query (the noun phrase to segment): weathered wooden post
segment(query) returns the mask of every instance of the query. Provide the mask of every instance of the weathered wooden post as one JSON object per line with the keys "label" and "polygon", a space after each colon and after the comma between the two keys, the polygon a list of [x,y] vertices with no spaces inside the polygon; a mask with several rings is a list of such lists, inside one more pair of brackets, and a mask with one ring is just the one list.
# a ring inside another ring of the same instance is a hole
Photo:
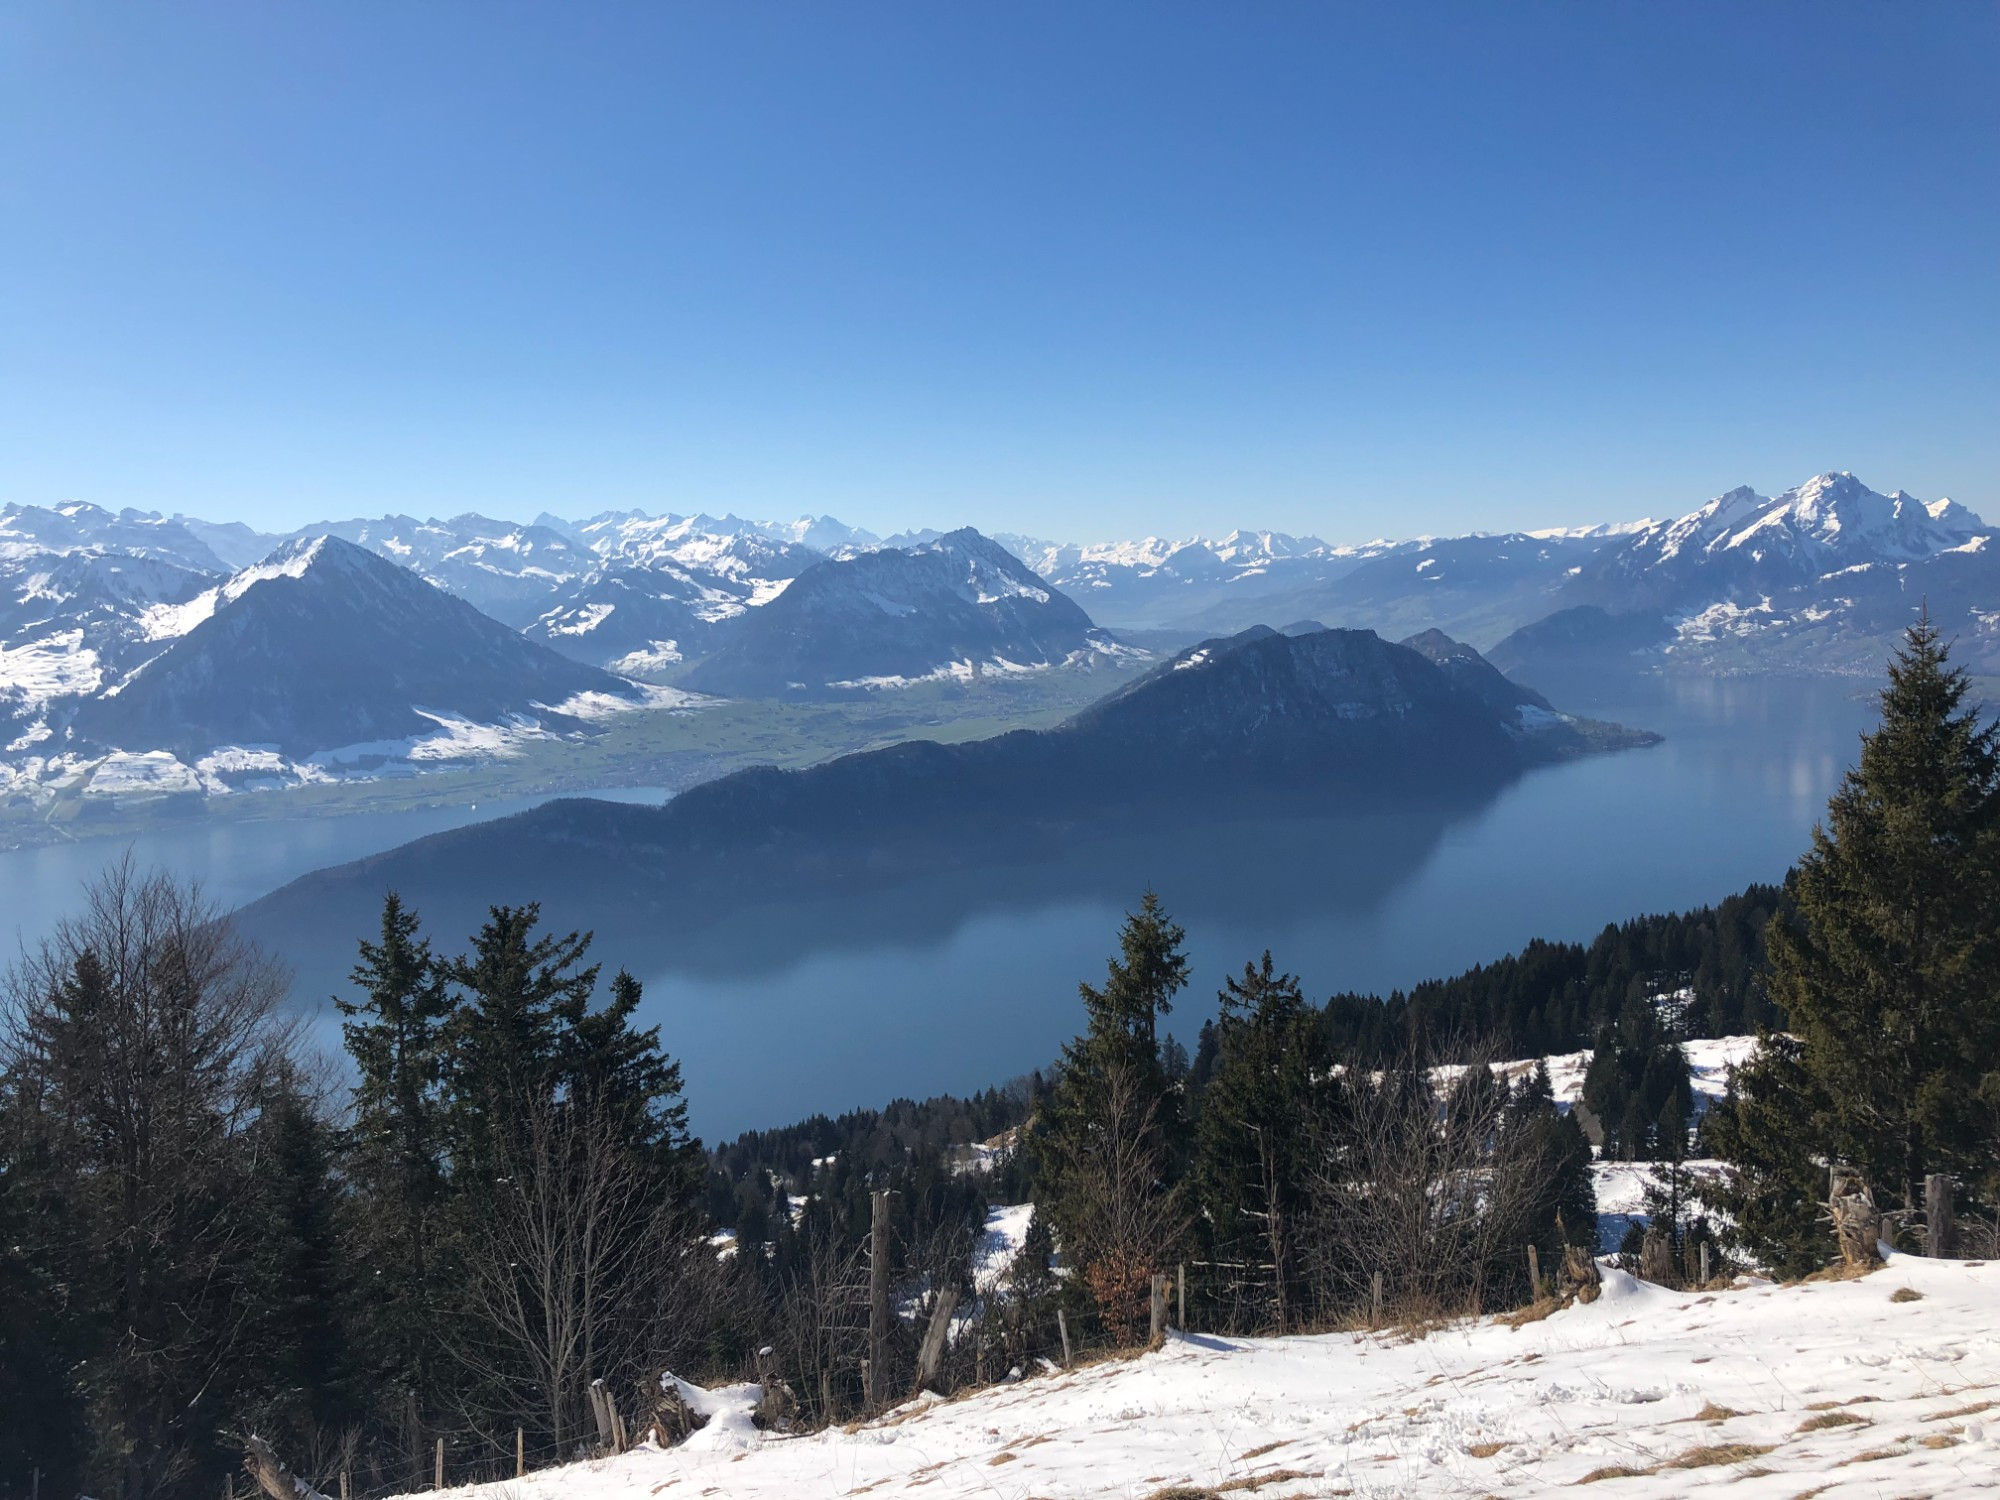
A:
{"label": "weathered wooden post", "polygon": [[1676,1279],[1670,1242],[1664,1235],[1649,1227],[1646,1231],[1642,1242],[1639,1274],[1642,1279],[1661,1286],[1672,1286]]}
{"label": "weathered wooden post", "polygon": [[1926,1254],[1934,1259],[1952,1255],[1954,1223],[1953,1183],[1945,1174],[1934,1173],[1927,1176],[1925,1186],[1925,1208],[1927,1232]]}
{"label": "weathered wooden post", "polygon": [[1710,1243],[1704,1239],[1698,1247],[1700,1283],[1705,1288],[1712,1279]]}
{"label": "weathered wooden post", "polygon": [[1063,1354],[1063,1364],[1065,1369],[1069,1368],[1072,1362],[1072,1355],[1069,1331],[1067,1327],[1066,1312],[1059,1308],[1057,1312],[1058,1324]]}
{"label": "weathered wooden post", "polygon": [[1177,1325],[1184,1333],[1187,1328],[1186,1299],[1186,1262],[1181,1262],[1178,1266]]}
{"label": "weathered wooden post", "polygon": [[1162,1339],[1166,1323],[1167,1301],[1166,1294],[1167,1278],[1165,1274],[1156,1272],[1151,1277],[1149,1310],[1150,1316],[1149,1342],[1157,1342]]}
{"label": "weathered wooden post", "polygon": [[872,1411],[887,1400],[887,1357],[890,1311],[889,1263],[890,1249],[889,1191],[878,1188],[871,1196],[869,1348],[867,1401]]}
{"label": "weathered wooden post", "polygon": [[444,1485],[444,1438],[438,1437],[435,1444],[434,1479],[434,1489],[442,1489]]}
{"label": "weathered wooden post", "polygon": [[940,1292],[920,1348],[916,1388],[921,1391],[935,1379],[949,1333],[950,1323],[958,1301],[959,1291],[957,1285],[947,1285]]}
{"label": "weathered wooden post", "polygon": [[1531,1289],[1531,1302],[1538,1303],[1542,1298],[1542,1283],[1539,1262],[1538,1246],[1531,1242],[1526,1247]]}
{"label": "weathered wooden post", "polygon": [[340,1500],[350,1500],[350,1476],[348,1470],[343,1469],[339,1476]]}
{"label": "weathered wooden post", "polygon": [[1383,1306],[1383,1274],[1378,1270],[1371,1274],[1371,1327],[1379,1326],[1382,1320]]}
{"label": "weathered wooden post", "polygon": [[[525,1477],[525,1458],[524,1429],[517,1426],[516,1435],[516,1478]],[[344,1484],[342,1500],[347,1500]]]}
{"label": "weathered wooden post", "polygon": [[600,1448],[609,1451],[615,1447],[615,1426],[612,1418],[608,1394],[601,1378],[593,1380],[587,1388],[594,1423],[598,1436]]}

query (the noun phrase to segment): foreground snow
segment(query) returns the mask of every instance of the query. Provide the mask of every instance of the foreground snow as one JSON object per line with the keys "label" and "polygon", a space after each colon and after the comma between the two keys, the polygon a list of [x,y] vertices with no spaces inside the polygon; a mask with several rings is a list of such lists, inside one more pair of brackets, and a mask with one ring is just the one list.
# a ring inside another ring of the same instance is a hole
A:
{"label": "foreground snow", "polygon": [[668,1451],[649,1448],[481,1489],[495,1500],[674,1496],[806,1497],[927,1491],[931,1495],[1146,1497],[1176,1484],[1272,1496],[1544,1496],[1590,1481],[1590,1496],[1663,1498],[1716,1489],[1748,1500],[1994,1494],[2000,1473],[2000,1266],[1898,1259],[1860,1281],[1779,1288],[1758,1284],[1716,1294],[1674,1294],[1608,1270],[1605,1297],[1514,1330],[1491,1321],[1459,1325],[1414,1342],[1349,1334],[1264,1340],[1176,1339],[1158,1353],[993,1389],[955,1402],[916,1402],[867,1427],[800,1438],[769,1437],[745,1426],[742,1389],[711,1393],[723,1430]]}

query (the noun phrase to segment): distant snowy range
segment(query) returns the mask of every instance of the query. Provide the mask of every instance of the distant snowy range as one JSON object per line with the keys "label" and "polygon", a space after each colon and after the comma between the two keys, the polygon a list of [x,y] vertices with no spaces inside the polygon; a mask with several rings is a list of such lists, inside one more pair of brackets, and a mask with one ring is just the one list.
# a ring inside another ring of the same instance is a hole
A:
{"label": "distant snowy range", "polygon": [[1437,632],[1475,649],[1517,682],[1560,699],[1569,685],[1632,673],[1877,675],[1895,637],[1925,604],[1974,671],[2000,675],[2000,556],[1991,526],[1955,502],[1879,493],[1845,473],[1821,475],[1772,498],[1738,488],[1669,521],[1340,545],[1272,532],[1080,544],[963,529],[880,538],[827,517],[778,523],[630,511],[520,523],[479,516],[329,521],[281,537],[234,524],[75,503],[0,509],[0,793],[18,811],[76,798],[207,798],[260,789],[399,777],[593,735],[636,714],[699,714],[725,699],[817,704],[1117,669],[1106,690],[1158,657],[1262,625],[1293,636],[1328,628],[1372,630],[1390,642]]}

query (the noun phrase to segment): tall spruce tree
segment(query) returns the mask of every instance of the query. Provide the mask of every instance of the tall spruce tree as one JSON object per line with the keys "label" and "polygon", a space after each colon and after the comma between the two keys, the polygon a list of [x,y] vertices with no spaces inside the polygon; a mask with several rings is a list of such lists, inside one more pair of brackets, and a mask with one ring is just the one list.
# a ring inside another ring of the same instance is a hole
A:
{"label": "tall spruce tree", "polygon": [[1213,1294],[1226,1318],[1242,1314],[1286,1328],[1300,1319],[1299,1246],[1306,1210],[1310,1151],[1334,1104],[1337,1087],[1321,1014],[1308,1004],[1294,975],[1276,972],[1268,949],[1258,964],[1246,964],[1241,978],[1229,977],[1221,994],[1213,1063],[1197,1123],[1194,1176],[1211,1263],[1219,1267],[1261,1267],[1254,1275],[1229,1274],[1219,1277]]}
{"label": "tall spruce tree", "polygon": [[472,940],[471,952],[446,964],[443,972],[458,992],[447,1032],[450,1146],[459,1171],[474,1175],[502,1144],[519,1144],[522,1102],[554,1092],[580,1055],[576,1037],[597,984],[599,965],[586,963],[590,934],[537,935],[541,907],[533,903],[519,907],[494,907]]}
{"label": "tall spruce tree", "polygon": [[370,1292],[362,1312],[367,1322],[370,1375],[375,1384],[419,1391],[432,1390],[431,1368],[442,1310],[437,1290],[444,1269],[434,1264],[447,1185],[443,1123],[444,1028],[453,1008],[442,968],[421,932],[420,918],[391,891],[385,898],[377,941],[361,940],[352,979],[362,998],[334,1002],[344,1017],[343,1038],[356,1069],[347,1169],[358,1203],[355,1225],[356,1258],[366,1271]]}
{"label": "tall spruce tree", "polygon": [[1731,1072],[1727,1093],[1703,1117],[1700,1128],[1703,1152],[1728,1164],[1720,1176],[1704,1184],[1703,1199],[1723,1217],[1722,1241],[1758,1265],[1785,1276],[1802,1276],[1823,1267],[1832,1257],[1834,1242],[1821,1221],[1827,1181],[1817,1120],[1826,1112],[1823,1100],[1803,1061],[1803,1047],[1793,1035],[1763,1032],[1755,1055]]}
{"label": "tall spruce tree", "polygon": [[1995,730],[1965,705],[1970,685],[1928,618],[1912,627],[1890,667],[1879,728],[1863,738],[1859,765],[1844,778],[1792,879],[1794,918],[1777,923],[1769,940],[1771,993],[1803,1044],[1801,1063],[1815,1084],[1823,1151],[1860,1166],[1887,1202],[1907,1207],[1920,1203],[1925,1174],[1942,1169],[1992,1181],[1995,1156],[1991,1113],[1980,1106],[1982,1081],[1992,1078],[2000,1027],[2000,759]]}
{"label": "tall spruce tree", "polygon": [[1043,1104],[1035,1144],[1044,1168],[1040,1200],[1116,1338],[1127,1343],[1138,1334],[1149,1277],[1160,1268],[1186,1228],[1180,1181],[1186,1151],[1181,1091],[1165,1078],[1156,1020],[1187,981],[1188,963],[1182,948],[1184,931],[1168,917],[1154,892],[1146,891],[1139,911],[1128,915],[1103,989],[1081,984],[1088,1029],[1065,1046],[1060,1071]]}

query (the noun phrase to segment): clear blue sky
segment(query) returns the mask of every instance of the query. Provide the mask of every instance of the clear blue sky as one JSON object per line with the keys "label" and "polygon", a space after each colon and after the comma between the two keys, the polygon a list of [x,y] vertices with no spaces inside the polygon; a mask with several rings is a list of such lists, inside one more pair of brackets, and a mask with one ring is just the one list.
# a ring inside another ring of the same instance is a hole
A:
{"label": "clear blue sky", "polygon": [[1082,538],[1265,525],[1341,539],[1671,513],[1741,481],[1770,492],[1830,467],[2000,514],[2000,9],[1988,4],[1442,4],[910,3],[155,3],[19,0],[0,11],[0,501],[90,500],[289,526],[327,514],[729,509],[764,516],[828,511],[879,530],[929,523]]}

